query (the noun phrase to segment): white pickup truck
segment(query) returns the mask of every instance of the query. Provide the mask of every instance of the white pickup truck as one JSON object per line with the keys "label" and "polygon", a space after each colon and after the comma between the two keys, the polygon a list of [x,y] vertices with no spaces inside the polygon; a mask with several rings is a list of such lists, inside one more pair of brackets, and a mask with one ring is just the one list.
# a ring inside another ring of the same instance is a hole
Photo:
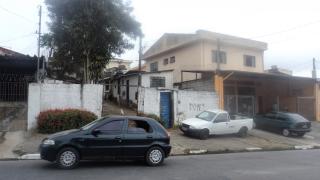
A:
{"label": "white pickup truck", "polygon": [[186,134],[195,135],[202,139],[207,139],[210,135],[233,134],[237,134],[241,137],[246,137],[248,130],[251,130],[253,126],[253,119],[238,115],[234,115],[230,117],[228,112],[221,110],[205,110],[199,114],[194,118],[187,119],[182,122],[179,127],[182,132]]}

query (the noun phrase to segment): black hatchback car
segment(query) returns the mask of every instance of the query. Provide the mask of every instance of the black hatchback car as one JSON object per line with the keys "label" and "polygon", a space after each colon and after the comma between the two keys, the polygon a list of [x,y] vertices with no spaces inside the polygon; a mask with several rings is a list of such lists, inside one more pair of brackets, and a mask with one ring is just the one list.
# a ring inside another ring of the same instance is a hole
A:
{"label": "black hatchback car", "polygon": [[258,115],[254,117],[254,123],[257,129],[258,128],[262,128],[281,132],[283,136],[288,136],[292,134],[296,134],[298,136],[304,136],[305,134],[306,133],[311,131],[311,122],[300,115],[295,113],[283,112],[272,112],[270,113],[265,114],[261,115]]}
{"label": "black hatchback car", "polygon": [[145,160],[148,165],[155,166],[161,165],[165,158],[169,156],[171,150],[170,141],[170,137],[166,130],[155,120],[148,118],[132,116],[109,116],[94,121],[79,129],[69,130],[50,135],[41,142],[40,149],[41,158],[56,163],[60,168],[67,169],[71,169],[77,166],[80,160]]}

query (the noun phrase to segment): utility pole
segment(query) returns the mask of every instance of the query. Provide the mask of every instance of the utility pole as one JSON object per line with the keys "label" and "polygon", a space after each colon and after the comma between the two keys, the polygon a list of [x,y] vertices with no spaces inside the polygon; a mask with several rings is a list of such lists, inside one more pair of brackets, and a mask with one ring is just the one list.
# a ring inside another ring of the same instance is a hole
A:
{"label": "utility pole", "polygon": [[220,40],[218,37],[217,42],[217,56],[216,54],[217,58],[216,56],[217,60],[217,71],[220,71],[221,55],[220,57],[221,53],[220,52]]}
{"label": "utility pole", "polygon": [[313,58],[313,64],[312,77],[313,79],[317,79],[316,67],[315,62],[315,58]]}
{"label": "utility pole", "polygon": [[[39,22],[38,37],[38,51],[37,66],[37,83],[39,83],[40,77],[39,78],[40,74],[39,72],[40,68],[40,50],[41,34],[41,24],[42,10],[42,6],[40,6],[39,9]],[[44,65],[44,61],[43,64]],[[44,66],[43,67],[44,70]]]}
{"label": "utility pole", "polygon": [[141,85],[141,68],[142,54],[142,34],[139,38],[139,74],[138,83],[138,87],[142,86]]}

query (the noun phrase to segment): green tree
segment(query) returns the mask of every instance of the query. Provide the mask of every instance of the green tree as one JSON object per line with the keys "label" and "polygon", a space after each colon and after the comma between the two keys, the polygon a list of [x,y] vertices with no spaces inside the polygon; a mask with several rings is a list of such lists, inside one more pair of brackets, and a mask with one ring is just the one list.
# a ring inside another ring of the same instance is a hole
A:
{"label": "green tree", "polygon": [[46,0],[45,2],[48,8],[51,21],[49,23],[49,33],[42,35],[42,46],[49,48],[51,53],[51,57],[49,57],[49,69],[48,74],[62,80],[72,79],[76,81],[80,81],[85,83],[96,82],[101,77],[104,67],[114,55],[120,55],[127,49],[133,48],[133,44],[129,42],[142,34],[140,27],[140,23],[136,21],[132,15],[132,8],[129,2],[121,0]]}

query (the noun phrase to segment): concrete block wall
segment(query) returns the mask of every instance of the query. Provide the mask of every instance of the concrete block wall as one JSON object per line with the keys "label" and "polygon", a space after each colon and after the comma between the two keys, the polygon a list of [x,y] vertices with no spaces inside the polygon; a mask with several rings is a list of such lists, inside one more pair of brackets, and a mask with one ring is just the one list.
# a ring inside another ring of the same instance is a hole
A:
{"label": "concrete block wall", "polygon": [[83,87],[79,84],[42,84],[32,83],[29,84],[28,105],[28,130],[32,129],[36,127],[36,118],[41,111],[52,109],[58,109],[75,108],[84,109],[90,111],[94,113],[99,117],[101,116],[102,109],[103,89],[103,85],[89,84],[83,85]]}
{"label": "concrete block wall", "polygon": [[208,78],[206,79],[202,79],[187,81],[181,83],[181,89],[184,89],[198,91],[208,91],[213,92],[214,90],[213,80],[212,78]]}

